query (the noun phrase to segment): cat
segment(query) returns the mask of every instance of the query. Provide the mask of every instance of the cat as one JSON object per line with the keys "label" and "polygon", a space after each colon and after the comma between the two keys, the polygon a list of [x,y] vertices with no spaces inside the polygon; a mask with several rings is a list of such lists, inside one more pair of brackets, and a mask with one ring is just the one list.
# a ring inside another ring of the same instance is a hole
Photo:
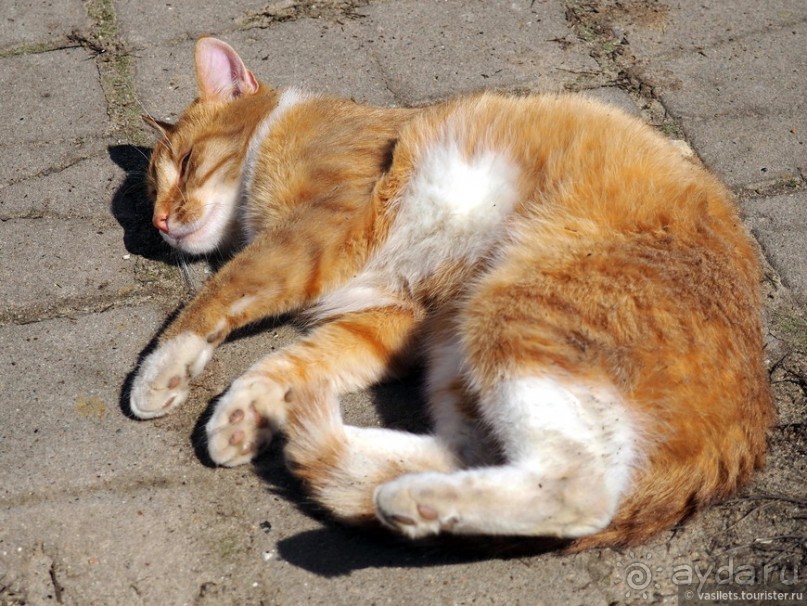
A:
{"label": "cat", "polygon": [[[705,168],[640,120],[583,96],[476,94],[420,108],[379,108],[290,88],[279,91],[259,82],[230,45],[213,38],[201,38],[194,51],[199,96],[174,124],[143,117],[160,135],[149,161],[149,192],[154,201],[153,224],[172,247],[197,256],[228,247],[236,252],[169,325],[136,371],[130,393],[131,412],[142,419],[162,416],[180,405],[218,346],[233,330],[263,318],[297,310],[313,327],[295,343],[256,362],[219,400],[205,428],[210,457],[217,465],[234,466],[251,461],[279,431],[287,436],[285,455],[291,471],[304,480],[315,499],[341,521],[380,525],[414,539],[439,534],[547,536],[568,539],[571,550],[640,543],[739,488],[762,463],[774,414],[763,354],[757,250],[742,225],[728,192]],[[341,419],[338,396],[400,373],[415,358],[424,358],[432,435],[347,426]]]}

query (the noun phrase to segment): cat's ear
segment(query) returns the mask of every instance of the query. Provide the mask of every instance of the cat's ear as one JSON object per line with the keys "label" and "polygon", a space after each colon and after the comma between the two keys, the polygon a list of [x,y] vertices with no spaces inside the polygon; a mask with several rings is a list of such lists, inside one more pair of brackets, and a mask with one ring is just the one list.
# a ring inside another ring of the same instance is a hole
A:
{"label": "cat's ear", "polygon": [[165,139],[175,130],[175,125],[164,121],[158,120],[147,114],[141,116],[144,122],[152,128]]}
{"label": "cat's ear", "polygon": [[253,74],[247,69],[239,56],[231,46],[224,42],[217,39],[208,37],[199,39],[196,44],[195,55],[196,73],[200,96],[201,100],[228,101],[244,95],[254,94],[258,89],[258,84]]}

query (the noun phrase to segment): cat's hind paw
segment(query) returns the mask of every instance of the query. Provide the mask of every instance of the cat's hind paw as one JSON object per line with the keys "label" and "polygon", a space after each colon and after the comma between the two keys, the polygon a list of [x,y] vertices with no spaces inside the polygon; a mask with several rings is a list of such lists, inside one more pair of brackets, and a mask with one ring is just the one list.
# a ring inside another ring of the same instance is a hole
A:
{"label": "cat's hind paw", "polygon": [[206,426],[207,442],[209,455],[216,464],[231,467],[250,462],[256,456],[270,443],[274,434],[284,424],[286,415],[286,402],[289,390],[268,378],[247,374],[236,380],[218,403],[212,416]]}
{"label": "cat's hind paw", "polygon": [[200,374],[212,356],[213,348],[202,336],[189,332],[184,332],[173,338],[166,341],[144,359],[133,381],[130,397],[130,407],[132,414],[142,419],[154,418],[164,415],[184,402],[188,396],[190,379]]}
{"label": "cat's hind paw", "polygon": [[458,507],[461,496],[457,487],[446,481],[445,474],[427,472],[401,476],[376,488],[374,496],[374,503],[377,517],[386,526],[412,539],[416,539],[445,532],[452,532],[461,520]]}

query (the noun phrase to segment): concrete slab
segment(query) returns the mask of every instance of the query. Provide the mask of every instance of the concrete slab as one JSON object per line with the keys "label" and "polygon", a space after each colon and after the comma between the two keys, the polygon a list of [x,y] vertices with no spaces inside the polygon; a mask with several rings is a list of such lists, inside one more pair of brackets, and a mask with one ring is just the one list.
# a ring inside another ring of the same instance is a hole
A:
{"label": "concrete slab", "polygon": [[[4,446],[0,471],[0,575],[3,579],[3,600],[18,587],[29,603],[73,603],[138,604],[190,602],[198,592],[200,564],[206,554],[219,563],[233,547],[233,524],[240,527],[239,538],[249,536],[242,520],[242,504],[232,498],[239,474],[231,474],[231,484],[220,493],[194,455],[188,436],[125,418],[119,407],[120,387],[165,311],[143,306],[74,318],[0,328],[0,438]],[[206,571],[210,581],[217,581],[224,567],[211,566]],[[259,480],[249,478],[244,492],[260,491]],[[197,532],[202,518],[206,531]],[[208,523],[222,515],[220,522]]]}
{"label": "concrete slab", "polygon": [[[0,326],[0,399],[4,404],[0,409],[0,438],[4,446],[3,464],[0,468],[0,498],[45,500],[48,494],[102,484],[130,473],[147,475],[165,474],[161,466],[184,455],[149,460],[151,455],[177,446],[145,425],[131,422],[121,414],[119,403],[121,386],[136,362],[138,354],[151,338],[151,326],[161,323],[164,312],[156,307],[140,306],[67,319],[57,319],[16,326]],[[185,453],[185,462],[193,458]]]}
{"label": "concrete slab", "polygon": [[54,168],[36,179],[27,179],[5,186],[0,185],[0,220],[27,217],[50,217],[100,219],[109,217],[110,203],[124,175],[123,171],[112,162],[107,153],[85,159],[76,159],[61,170]]}
{"label": "concrete slab", "polygon": [[137,287],[134,269],[135,259],[129,255],[123,245],[121,228],[108,218],[99,224],[79,219],[17,219],[0,222],[0,247],[3,251],[3,260],[0,266],[0,316],[27,319],[31,313],[39,313],[65,305],[81,307],[83,303],[91,303],[94,299],[125,296]]}
{"label": "concrete slab", "polygon": [[684,118],[682,122],[685,135],[700,159],[730,186],[737,188],[776,180],[783,181],[798,181],[807,163],[805,153],[807,149],[807,118],[803,115],[789,112],[780,114],[754,117],[752,129],[746,116],[738,115],[718,116],[711,118]]}
{"label": "concrete slab", "polygon": [[651,82],[660,88],[662,100],[670,112],[679,117],[697,153],[731,185],[737,186],[772,178],[785,178],[797,176],[807,157],[807,98],[803,79],[794,76],[807,70],[807,60],[803,50],[807,35],[807,21],[785,28],[777,29],[678,57],[650,63],[644,70]]}
{"label": "concrete slab", "polygon": [[618,107],[629,114],[639,117],[641,115],[641,111],[629,94],[622,90],[616,87],[599,87],[585,90],[580,93],[598,100]]}
{"label": "concrete slab", "polygon": [[791,26],[803,22],[807,15],[807,6],[799,0],[771,0],[761,3],[756,0],[734,0],[730,2],[699,3],[695,2],[620,2],[616,0],[601,2],[601,11],[616,30],[617,34],[626,36],[634,53],[643,58],[652,58],[661,62],[666,58],[702,51],[711,47],[739,41],[745,38],[753,39],[766,32]]}
{"label": "concrete slab", "polygon": [[205,34],[231,32],[240,28],[242,20],[246,15],[254,13],[272,3],[265,0],[239,0],[224,2],[217,0],[195,0],[191,2],[174,2],[166,0],[117,0],[116,5],[120,34],[138,50],[171,41],[192,40]]}
{"label": "concrete slab", "polygon": [[82,49],[67,49],[46,53],[0,58],[0,90],[5,91],[0,97],[0,115],[4,116],[3,140],[0,150],[3,159],[0,163],[0,184],[5,184],[67,166],[82,158],[101,153],[104,147],[100,142],[107,128],[106,104],[98,79],[98,74],[92,55]]}
{"label": "concrete slab", "polygon": [[742,207],[746,217],[746,222],[761,245],[765,255],[771,264],[779,273],[783,281],[803,302],[807,304],[807,192],[803,192],[760,199],[754,199],[743,202]]}
{"label": "concrete slab", "polygon": [[[255,29],[230,33],[220,36],[236,48],[249,68],[253,70],[258,78],[275,87],[296,86],[316,92],[354,98],[361,101],[388,105],[396,102],[394,95],[387,89],[381,72],[371,56],[356,40],[360,35],[356,25],[351,22],[339,25],[307,19],[297,21],[280,23],[270,29]],[[139,53],[140,58],[135,79],[139,97],[144,108],[155,115],[173,121],[197,94],[193,58],[193,40],[170,46],[151,46]],[[304,45],[294,44],[301,39],[309,41]],[[290,56],[288,50],[292,47],[296,49]]]}
{"label": "concrete slab", "polygon": [[4,143],[20,143],[45,142],[95,136],[105,129],[106,107],[102,91],[97,79],[97,69],[90,53],[82,49],[65,49],[46,53],[0,58],[0,88],[5,91],[0,100],[0,111],[7,121],[8,128]]}
{"label": "concrete slab", "polygon": [[562,4],[556,2],[516,3],[453,0],[438,3],[404,0],[375,4],[360,10],[368,19],[361,22],[365,35],[360,47],[371,49],[385,73],[387,86],[406,104],[421,103],[454,94],[489,88],[532,88],[540,90],[560,90],[576,81],[579,74],[596,70],[596,64],[581,46],[563,40],[568,33]]}
{"label": "concrete slab", "polygon": [[89,21],[81,0],[26,0],[4,3],[2,19],[0,19],[0,50],[24,44],[35,44],[66,36],[75,30],[86,31]]}

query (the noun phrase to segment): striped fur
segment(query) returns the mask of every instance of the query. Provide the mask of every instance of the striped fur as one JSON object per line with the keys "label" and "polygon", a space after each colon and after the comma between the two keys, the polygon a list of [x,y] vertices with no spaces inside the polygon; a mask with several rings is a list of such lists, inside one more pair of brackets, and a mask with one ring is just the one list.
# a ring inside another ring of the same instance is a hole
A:
{"label": "striped fur", "polygon": [[[249,462],[280,431],[286,431],[289,466],[337,518],[356,523],[378,523],[412,538],[442,533],[537,535],[571,538],[575,549],[640,542],[737,489],[763,461],[773,409],[762,357],[758,259],[724,186],[674,145],[634,118],[585,98],[551,95],[516,98],[486,93],[419,109],[385,109],[260,85],[226,43],[202,38],[196,52],[200,96],[174,125],[152,122],[161,134],[149,168],[156,226],[171,245],[194,254],[228,246],[238,252],[164,331],[158,349],[145,359],[133,385],[131,408],[141,418],[163,415],[185,399],[189,383],[231,331],[263,317],[302,310],[315,326],[300,341],[255,363],[222,397],[207,426],[210,457],[227,466]],[[338,396],[399,372],[414,355],[425,353],[433,435],[345,426],[340,417]]]}

